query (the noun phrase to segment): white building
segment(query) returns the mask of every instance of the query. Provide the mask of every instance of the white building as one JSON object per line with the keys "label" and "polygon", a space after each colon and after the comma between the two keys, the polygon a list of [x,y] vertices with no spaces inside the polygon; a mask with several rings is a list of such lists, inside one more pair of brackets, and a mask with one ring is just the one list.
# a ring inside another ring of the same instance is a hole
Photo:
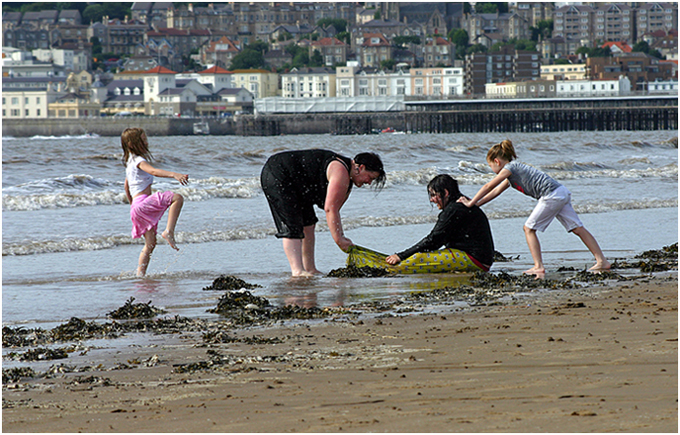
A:
{"label": "white building", "polygon": [[333,68],[323,67],[294,69],[289,72],[281,75],[281,93],[283,98],[317,98],[334,97],[336,94],[336,72]]}
{"label": "white building", "polygon": [[556,92],[556,96],[561,98],[580,97],[609,96],[629,95],[631,91],[631,85],[630,80],[626,77],[622,76],[618,79],[614,80],[575,80],[557,81]]}

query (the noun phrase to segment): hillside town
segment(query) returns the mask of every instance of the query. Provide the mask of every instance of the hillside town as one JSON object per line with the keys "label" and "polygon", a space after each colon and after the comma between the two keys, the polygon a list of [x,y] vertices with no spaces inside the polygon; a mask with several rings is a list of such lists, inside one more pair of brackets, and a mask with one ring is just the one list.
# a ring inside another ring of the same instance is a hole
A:
{"label": "hillside town", "polygon": [[[677,2],[573,3],[535,2],[486,3],[366,2],[307,3],[255,2],[174,3],[170,2],[90,3],[3,3],[2,66],[2,118],[9,119],[148,116],[224,118],[258,112],[296,113],[313,111],[342,112],[350,110],[389,111],[405,100],[445,100],[491,98],[575,98],[678,93]],[[56,6],[49,10],[36,10],[30,5]],[[25,10],[11,10],[11,5],[23,5]]]}

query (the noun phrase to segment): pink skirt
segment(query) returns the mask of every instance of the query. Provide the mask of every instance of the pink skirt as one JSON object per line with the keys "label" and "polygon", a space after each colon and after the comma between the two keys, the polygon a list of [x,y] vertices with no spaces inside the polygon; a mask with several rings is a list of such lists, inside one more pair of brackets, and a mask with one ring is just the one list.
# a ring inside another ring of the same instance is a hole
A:
{"label": "pink skirt", "polygon": [[164,192],[157,192],[150,195],[140,195],[134,198],[131,205],[130,214],[133,226],[132,231],[132,237],[137,238],[141,237],[148,231],[152,229],[156,230],[159,222],[165,211],[170,207],[174,193],[169,190]]}

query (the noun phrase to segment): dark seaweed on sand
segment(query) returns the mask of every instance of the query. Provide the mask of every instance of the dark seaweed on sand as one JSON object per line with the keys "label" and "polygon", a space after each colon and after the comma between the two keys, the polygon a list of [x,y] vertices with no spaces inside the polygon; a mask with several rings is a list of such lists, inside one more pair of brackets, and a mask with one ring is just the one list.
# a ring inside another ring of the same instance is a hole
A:
{"label": "dark seaweed on sand", "polygon": [[350,278],[360,278],[381,277],[393,275],[393,274],[385,269],[379,268],[367,267],[358,267],[350,265],[349,267],[331,270],[328,274],[329,277]]}
{"label": "dark seaweed on sand", "polygon": [[287,305],[280,307],[272,307],[269,301],[265,298],[252,295],[249,291],[243,291],[225,293],[219,300],[216,308],[209,309],[208,312],[219,314],[228,318],[236,324],[245,324],[264,323],[270,321],[297,319],[315,319],[330,316],[334,311],[328,308],[324,309],[316,307],[306,308],[293,305]]}
{"label": "dark seaweed on sand", "polygon": [[637,261],[616,260],[612,265],[612,269],[639,268],[641,272],[646,273],[663,271],[673,269],[677,269],[678,265],[678,242],[672,245],[666,246],[659,250],[652,250],[646,251],[634,257]]}
{"label": "dark seaweed on sand", "polygon": [[151,302],[134,304],[135,297],[130,297],[123,306],[113,311],[108,313],[108,316],[114,319],[124,319],[147,318],[152,318],[159,314],[163,314],[167,311],[151,306]]}
{"label": "dark seaweed on sand", "polygon": [[261,286],[256,284],[252,284],[248,283],[243,280],[233,276],[221,275],[213,281],[212,285],[207,287],[203,288],[203,290],[231,290],[248,289],[261,288]]}

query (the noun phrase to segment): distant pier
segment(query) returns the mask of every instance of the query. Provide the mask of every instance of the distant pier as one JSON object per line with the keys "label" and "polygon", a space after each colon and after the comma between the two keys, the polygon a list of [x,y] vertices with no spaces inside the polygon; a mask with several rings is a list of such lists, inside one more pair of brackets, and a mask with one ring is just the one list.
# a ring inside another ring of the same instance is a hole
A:
{"label": "distant pier", "polygon": [[377,133],[385,129],[416,133],[510,132],[603,131],[623,130],[636,131],[678,129],[678,96],[647,96],[643,97],[626,97],[566,99],[524,99],[413,101],[404,102],[407,110],[396,112],[273,114],[242,115],[227,119],[160,118],[154,117],[56,119],[4,119],[2,125],[3,137],[57,136],[91,134],[103,136],[118,136],[127,126],[143,127],[152,136],[181,135],[194,135],[193,123],[207,121],[211,135],[266,136],[305,134],[325,134],[348,135]]}

